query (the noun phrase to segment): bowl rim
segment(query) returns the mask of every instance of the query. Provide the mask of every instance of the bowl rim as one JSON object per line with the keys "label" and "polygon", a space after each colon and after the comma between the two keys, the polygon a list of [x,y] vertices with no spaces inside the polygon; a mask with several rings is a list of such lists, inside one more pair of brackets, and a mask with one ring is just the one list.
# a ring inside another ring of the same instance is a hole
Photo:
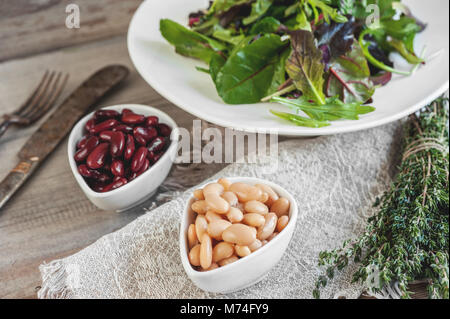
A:
{"label": "bowl rim", "polygon": [[[275,242],[291,234],[289,240],[290,241],[298,219],[298,205],[293,195],[283,187],[273,182],[255,177],[235,176],[233,177],[222,177],[232,182],[263,183],[273,188],[278,193],[280,189],[288,196],[282,196],[288,198],[291,204],[289,214],[290,219],[288,225],[272,240],[265,245],[248,256],[241,258],[237,261],[227,265],[225,267],[221,267],[208,271],[198,271],[193,268],[189,261],[188,256],[189,253],[187,239],[185,235],[188,226],[185,220],[190,208],[189,204],[194,196],[190,196],[184,208],[182,218],[181,218],[179,239],[180,253],[183,265],[187,273],[198,278],[206,277],[226,271],[231,271],[235,268],[240,267],[240,265],[265,253],[273,246]],[[208,181],[197,186],[196,188],[201,188],[215,181]]]}
{"label": "bowl rim", "polygon": [[178,149],[178,140],[172,138],[179,135],[179,128],[176,122],[166,113],[152,106],[140,104],[119,104],[116,105],[101,107],[92,111],[79,120],[72,129],[69,137],[68,146],[68,153],[69,163],[75,178],[83,190],[89,196],[101,199],[110,197],[122,191],[123,192],[134,186],[134,180],[119,188],[106,193],[95,192],[86,182],[84,178],[78,173],[76,161],[73,158],[75,151],[77,141],[76,139],[75,132],[80,126],[84,126],[87,121],[91,118],[96,111],[108,109],[115,110],[121,110],[125,108],[131,109],[135,112],[139,112],[144,109],[153,113],[161,119],[171,125],[172,129],[171,138],[171,144],[164,154],[157,163],[152,166],[145,172],[135,179],[144,178],[145,176],[149,177],[154,170],[161,166],[163,161],[172,160],[170,157],[174,148]]}

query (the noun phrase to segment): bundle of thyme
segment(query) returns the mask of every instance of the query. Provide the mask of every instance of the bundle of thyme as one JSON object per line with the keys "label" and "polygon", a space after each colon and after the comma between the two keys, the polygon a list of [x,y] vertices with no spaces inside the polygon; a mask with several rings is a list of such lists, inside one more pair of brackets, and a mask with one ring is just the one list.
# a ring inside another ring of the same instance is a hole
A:
{"label": "bundle of thyme", "polygon": [[408,289],[408,284],[413,281],[427,280],[429,298],[449,298],[449,176],[449,162],[448,99],[440,98],[422,110],[420,116],[412,115],[405,128],[404,155],[397,177],[390,190],[374,203],[379,209],[376,215],[370,218],[364,233],[357,239],[344,242],[343,247],[332,251],[320,252],[318,265],[326,267],[326,274],[318,278],[313,294],[315,298],[320,298],[320,288],[325,287],[328,280],[333,278],[336,271],[342,270],[352,260],[360,265],[353,275],[353,282],[363,283],[368,290],[374,294],[379,293],[385,288],[395,285],[403,298],[411,298],[412,293]]}

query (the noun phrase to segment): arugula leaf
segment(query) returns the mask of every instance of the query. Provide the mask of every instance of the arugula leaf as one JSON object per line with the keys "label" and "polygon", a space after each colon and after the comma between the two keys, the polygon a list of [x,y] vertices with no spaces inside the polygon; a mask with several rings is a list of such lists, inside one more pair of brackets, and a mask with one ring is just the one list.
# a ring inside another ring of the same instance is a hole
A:
{"label": "arugula leaf", "polygon": [[236,104],[257,103],[265,96],[272,83],[279,58],[279,54],[287,44],[282,41],[278,35],[272,34],[266,34],[253,42],[237,50],[230,56],[217,76],[216,83],[217,91],[224,101],[229,104]]}
{"label": "arugula leaf", "polygon": [[336,96],[335,97],[327,98],[324,104],[321,105],[310,101],[303,97],[296,99],[290,99],[278,97],[274,97],[271,101],[280,103],[289,107],[296,111],[303,111],[315,120],[320,121],[332,121],[340,119],[358,120],[360,115],[366,114],[374,111],[375,108],[365,105],[360,102],[344,103]]}
{"label": "arugula leaf", "polygon": [[274,0],[255,0],[257,1],[252,4],[252,9],[250,15],[244,19],[243,20],[244,25],[248,25],[254,22],[264,15],[268,10],[272,4]]}
{"label": "arugula leaf", "polygon": [[406,43],[402,41],[392,38],[387,41],[391,47],[392,46],[399,53],[411,64],[419,64],[424,62],[424,60],[416,56],[416,54],[408,49]]}
{"label": "arugula leaf", "polygon": [[294,114],[270,110],[271,113],[276,116],[285,120],[287,120],[299,126],[315,128],[325,127],[330,125],[331,124],[325,121],[320,121],[304,117]]}
{"label": "arugula leaf", "polygon": [[303,30],[299,30],[291,33],[291,38],[292,52],[286,64],[286,70],[295,85],[303,94],[307,98],[315,101],[319,104],[325,104],[325,96],[323,92],[323,87],[324,81],[323,77],[324,71],[324,66],[322,62],[322,53],[316,46],[314,42],[314,37],[311,32]]}
{"label": "arugula leaf", "polygon": [[330,72],[327,83],[327,96],[338,96],[345,103],[359,102],[364,103],[368,101],[373,95],[375,91],[375,87],[370,78],[370,70],[366,59],[358,42],[355,40],[350,51],[345,55],[338,58],[330,65]]}
{"label": "arugula leaf", "polygon": [[317,11],[317,7],[318,8],[322,11],[323,19],[328,23],[330,23],[332,19],[333,20],[339,23],[343,23],[347,22],[347,18],[339,13],[336,9],[328,5],[324,2],[321,0],[303,0],[305,1],[310,5],[314,13],[315,19],[315,23],[316,25],[319,21],[319,15]]}
{"label": "arugula leaf", "polygon": [[355,4],[355,0],[340,0],[339,2],[339,6],[340,12],[344,15],[352,15],[354,10]]}
{"label": "arugula leaf", "polygon": [[192,31],[169,19],[162,19],[160,22],[160,32],[167,41],[175,46],[177,53],[202,60],[208,64],[212,55],[219,51],[226,50],[226,46],[217,41],[213,40],[202,34]]}

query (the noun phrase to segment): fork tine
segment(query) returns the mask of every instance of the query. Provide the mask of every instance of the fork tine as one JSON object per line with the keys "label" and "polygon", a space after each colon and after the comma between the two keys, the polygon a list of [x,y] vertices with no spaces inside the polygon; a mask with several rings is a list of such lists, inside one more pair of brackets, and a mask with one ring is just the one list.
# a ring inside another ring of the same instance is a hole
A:
{"label": "fork tine", "polygon": [[69,76],[67,73],[64,77],[60,85],[61,76],[62,78],[62,73],[58,73],[56,80],[53,84],[52,89],[48,93],[46,97],[42,99],[41,103],[34,110],[28,117],[31,124],[38,120],[48,112],[54,105],[56,101],[61,94],[63,90],[67,83]]}
{"label": "fork tine", "polygon": [[47,69],[44,75],[36,88],[26,101],[24,102],[18,110],[14,112],[14,115],[19,116],[20,116],[22,112],[24,112],[31,103],[35,98],[38,94],[39,92],[42,88],[48,77],[49,73],[49,72]]}
{"label": "fork tine", "polygon": [[28,105],[27,107],[23,109],[19,116],[26,118],[29,116],[29,115],[40,102],[42,98],[46,93],[51,82],[52,82],[56,72],[52,72],[48,78],[43,84],[43,85],[32,100]]}

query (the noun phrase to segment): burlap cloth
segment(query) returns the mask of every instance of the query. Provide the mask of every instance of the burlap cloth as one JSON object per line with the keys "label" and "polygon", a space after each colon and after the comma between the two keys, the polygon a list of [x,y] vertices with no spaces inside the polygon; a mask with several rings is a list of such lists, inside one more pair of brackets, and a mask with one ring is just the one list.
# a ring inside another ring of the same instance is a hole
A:
{"label": "burlap cloth", "polygon": [[[401,127],[398,122],[378,128],[354,133],[311,139],[290,140],[279,144],[279,156],[278,169],[275,173],[266,170],[268,162],[253,164],[231,164],[211,179],[229,176],[244,176],[264,178],[279,184],[292,193],[297,200],[301,217],[298,221],[292,241],[282,259],[262,281],[251,287],[235,293],[224,295],[211,294],[198,289],[186,275],[180,261],[178,240],[180,219],[186,201],[190,195],[189,191],[178,196],[173,200],[147,213],[119,231],[105,236],[87,248],[69,257],[41,265],[40,269],[43,280],[42,287],[38,293],[38,298],[311,298],[317,277],[325,271],[317,266],[319,251],[337,248],[344,240],[355,237],[362,233],[368,216],[374,213],[373,203],[389,186],[400,156]],[[363,292],[363,285],[351,284],[351,276],[357,265],[350,264],[348,268],[338,274],[321,293],[321,298],[357,298]]]}

